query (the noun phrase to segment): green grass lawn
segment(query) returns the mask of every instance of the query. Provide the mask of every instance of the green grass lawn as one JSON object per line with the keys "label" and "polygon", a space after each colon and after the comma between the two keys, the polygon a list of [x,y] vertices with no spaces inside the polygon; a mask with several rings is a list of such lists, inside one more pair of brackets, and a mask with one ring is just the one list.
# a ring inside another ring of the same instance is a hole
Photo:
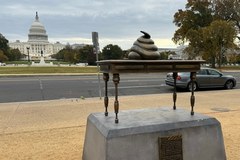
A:
{"label": "green grass lawn", "polygon": [[49,74],[54,73],[52,74],[59,73],[97,73],[97,67],[80,67],[68,66],[64,67],[60,66],[48,67],[38,67],[34,66],[34,67],[30,66],[26,66],[16,67],[18,66],[11,67],[3,66],[1,67],[0,68],[0,75],[3,74],[42,74],[46,73]]}
{"label": "green grass lawn", "polygon": [[[221,67],[221,69],[232,70],[240,70],[240,66],[225,66]],[[219,68],[218,67],[218,69],[219,69]]]}
{"label": "green grass lawn", "polygon": [[[80,66],[45,66],[47,67],[41,66],[42,67],[34,66],[10,66],[12,67],[6,66],[0,66],[0,76],[4,74],[10,74],[14,75],[21,74],[51,74],[62,73],[97,73],[98,71],[96,66],[78,67]],[[223,67],[219,70],[225,69],[226,70],[240,70],[240,66],[228,66],[227,67]],[[217,69],[219,69],[218,67]]]}

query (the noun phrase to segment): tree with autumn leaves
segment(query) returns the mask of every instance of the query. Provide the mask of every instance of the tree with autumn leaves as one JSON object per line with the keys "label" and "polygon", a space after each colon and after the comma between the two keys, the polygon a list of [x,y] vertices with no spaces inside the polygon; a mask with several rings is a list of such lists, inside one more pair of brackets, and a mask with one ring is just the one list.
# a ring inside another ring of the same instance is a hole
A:
{"label": "tree with autumn leaves", "polygon": [[[240,28],[239,27],[240,18],[239,17],[240,13],[239,4],[233,2],[237,2],[239,0],[228,0],[232,2],[232,4],[222,0],[188,0],[188,2],[186,5],[185,10],[180,9],[175,13],[173,21],[178,28],[175,32],[173,40],[176,44],[183,44],[188,43],[188,47],[184,50],[188,55],[190,59],[200,56],[207,61],[211,63],[214,68],[217,62],[220,68],[221,67],[223,55],[226,49],[235,48],[238,46],[235,43]],[[228,12],[227,13],[228,9],[234,9],[233,13]]]}
{"label": "tree with autumn leaves", "polygon": [[13,49],[8,46],[8,42],[9,42],[0,32],[0,62],[12,61],[21,60],[19,59],[23,57],[23,56],[19,50],[17,49]]}

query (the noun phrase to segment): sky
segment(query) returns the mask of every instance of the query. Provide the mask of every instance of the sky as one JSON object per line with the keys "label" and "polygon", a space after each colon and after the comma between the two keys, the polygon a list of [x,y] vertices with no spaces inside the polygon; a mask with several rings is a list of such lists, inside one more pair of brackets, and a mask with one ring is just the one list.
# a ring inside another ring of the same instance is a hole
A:
{"label": "sky", "polygon": [[139,31],[144,31],[150,34],[152,39],[158,48],[172,48],[179,47],[172,42],[172,38],[177,28],[173,22],[173,15],[180,9],[184,9],[187,2],[187,0],[6,0],[0,0],[0,33],[11,42],[18,40],[27,43],[29,30],[31,25],[35,19],[36,12],[38,12],[39,20],[44,26],[47,32],[49,42],[54,43],[58,41],[64,44],[70,43],[71,44],[77,43],[82,44],[92,44],[92,32],[98,32],[100,49],[109,44],[117,45],[124,49],[130,49],[135,40],[142,35]]}

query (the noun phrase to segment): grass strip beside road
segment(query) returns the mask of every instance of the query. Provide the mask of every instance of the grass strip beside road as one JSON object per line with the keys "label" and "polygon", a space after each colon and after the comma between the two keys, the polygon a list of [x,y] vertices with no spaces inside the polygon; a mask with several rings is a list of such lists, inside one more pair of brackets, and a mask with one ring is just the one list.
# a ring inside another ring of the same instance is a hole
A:
{"label": "grass strip beside road", "polygon": [[22,67],[7,67],[3,66],[5,67],[0,67],[0,75],[3,74],[49,74],[54,73],[52,74],[59,73],[97,73],[97,67],[78,67],[66,66],[46,67],[34,67],[30,66]]}
{"label": "grass strip beside road", "polygon": [[216,69],[223,70],[240,70],[240,66],[224,66],[220,68],[216,68]]}
{"label": "grass strip beside road", "polygon": [[[26,74],[48,74],[67,73],[97,73],[97,67],[95,66],[80,67],[78,66],[10,66],[12,67],[6,66],[1,66],[0,69],[0,76],[3,75],[9,75]],[[222,67],[221,69],[217,68],[220,70],[240,70],[240,66],[236,66],[238,67]]]}

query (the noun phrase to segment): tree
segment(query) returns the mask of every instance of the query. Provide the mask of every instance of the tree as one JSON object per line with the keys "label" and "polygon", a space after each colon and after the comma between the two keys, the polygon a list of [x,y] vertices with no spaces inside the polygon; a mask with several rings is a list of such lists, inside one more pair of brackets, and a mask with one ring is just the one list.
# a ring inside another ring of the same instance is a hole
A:
{"label": "tree", "polygon": [[76,56],[77,62],[89,63],[87,64],[92,65],[96,63],[96,56],[93,52],[93,46],[91,45],[87,45],[79,49]]}
{"label": "tree", "polygon": [[63,51],[63,58],[64,56],[63,60],[67,62],[74,63],[76,63],[76,57],[77,51],[73,49],[72,48],[69,44],[67,45],[66,46]]}
{"label": "tree", "polygon": [[171,55],[175,55],[177,54],[173,51],[163,51],[165,52],[161,52],[160,55],[160,59],[163,60],[167,60],[170,54]]}
{"label": "tree", "polygon": [[210,25],[214,18],[212,12],[213,14],[213,8],[211,3],[207,0],[200,1],[198,0],[188,0],[188,2],[185,7],[186,10],[184,11],[181,9],[176,12],[174,16],[174,21],[173,21],[177,27],[179,27],[174,34],[173,41],[177,44],[183,44],[187,41],[189,43],[188,47],[185,48],[184,52],[188,55],[189,59],[193,59],[202,54],[202,49],[204,45],[202,42],[202,37],[203,37],[201,29]]}
{"label": "tree", "polygon": [[9,50],[8,41],[0,32],[0,49],[4,55],[8,56],[9,52],[8,53]]}
{"label": "tree", "polygon": [[210,26],[199,29],[198,31],[194,30],[190,30],[189,33],[193,35],[195,35],[188,39],[190,40],[189,45],[185,50],[188,54],[190,58],[191,59],[196,58],[194,57],[200,56],[212,64],[212,67],[215,67],[215,63],[217,62],[219,66],[220,67],[221,67],[222,61],[224,56],[223,55],[226,49],[229,48],[234,48],[237,46],[233,43],[237,35],[237,33],[232,22],[229,22],[221,20],[216,20],[211,23]]}
{"label": "tree", "polygon": [[[211,60],[216,59],[219,66],[221,69],[222,60],[224,52],[229,48],[235,48],[237,47],[234,41],[236,39],[237,35],[237,33],[233,23],[231,21],[229,22],[221,20],[215,20],[217,21],[213,21],[210,26],[203,29],[203,40],[205,45],[209,45],[209,47],[207,48],[203,48],[205,52],[209,50],[210,50],[212,51],[211,56]],[[213,63],[212,62],[213,67],[215,67]]]}
{"label": "tree", "polygon": [[237,53],[232,52],[234,53],[230,54],[229,53],[228,60],[229,58],[229,63],[230,63],[234,64],[238,62],[238,57]]}
{"label": "tree", "polygon": [[65,49],[60,50],[58,53],[57,53],[51,56],[52,58],[56,58],[57,60],[62,61],[64,60],[64,53]]}
{"label": "tree", "polygon": [[66,46],[66,47],[58,52],[58,53],[52,56],[52,57],[58,59],[56,60],[61,60],[66,62],[75,63],[76,63],[76,57],[77,51],[73,49],[72,48],[69,44],[67,45]]}
{"label": "tree", "polygon": [[122,55],[123,59],[128,59],[128,54],[130,53],[130,49],[126,50],[121,51],[123,52],[123,57]]}
{"label": "tree", "polygon": [[19,50],[20,49],[10,49],[9,54],[9,58],[8,56],[10,62],[11,61],[16,61],[21,59],[23,55],[21,53]]}
{"label": "tree", "polygon": [[123,52],[121,48],[117,45],[114,45],[110,44],[106,46],[102,49],[102,59],[106,60],[111,59],[122,59],[123,57]]}
{"label": "tree", "polygon": [[64,55],[64,61],[72,63],[75,63],[75,53],[70,51],[65,50]]}
{"label": "tree", "polygon": [[240,54],[238,54],[236,58],[236,62],[240,64]]}
{"label": "tree", "polygon": [[93,46],[91,45],[85,45],[85,46],[81,48],[71,49],[73,48],[69,45],[68,45],[63,49],[61,50],[56,54],[51,57],[58,59],[56,60],[62,60],[67,62],[76,63],[87,63],[91,65],[96,63],[96,56],[93,52]]}
{"label": "tree", "polygon": [[4,62],[8,60],[8,57],[4,54],[2,50],[0,48],[0,62]]}
{"label": "tree", "polygon": [[[216,5],[215,9],[215,13],[218,18],[218,19],[222,19],[228,21],[233,21],[235,25],[238,29],[238,33],[240,33],[240,4],[239,0],[215,0]],[[240,36],[238,36],[239,41],[240,40]]]}
{"label": "tree", "polygon": [[177,10],[179,11],[175,13],[173,23],[175,23],[176,26],[179,27],[174,34],[173,40],[175,43],[182,44],[189,41],[190,38],[195,35],[189,34],[193,31],[191,30],[196,31],[203,27],[209,26],[213,19],[212,12],[213,14],[212,5],[208,0],[201,0],[203,1],[195,0],[188,0],[188,2],[186,5],[186,10],[184,11],[181,9]]}
{"label": "tree", "polygon": [[188,0],[185,11],[179,10],[174,16],[174,21],[175,25],[179,27],[176,31],[173,38],[174,43],[183,44],[188,41],[189,45],[186,47],[185,51],[191,59],[200,56],[207,60],[211,62],[213,67],[215,66],[215,62],[217,61],[220,67],[222,60],[223,54],[226,49],[235,47],[234,41],[237,35],[233,23],[230,21],[223,20],[220,16],[216,15],[216,4],[214,0]]}
{"label": "tree", "polygon": [[[88,58],[88,64],[91,65],[95,65],[96,63],[96,53],[94,53],[93,48],[93,46],[88,45],[87,47],[86,45],[86,49],[89,51]],[[100,54],[99,52],[98,54]]]}

